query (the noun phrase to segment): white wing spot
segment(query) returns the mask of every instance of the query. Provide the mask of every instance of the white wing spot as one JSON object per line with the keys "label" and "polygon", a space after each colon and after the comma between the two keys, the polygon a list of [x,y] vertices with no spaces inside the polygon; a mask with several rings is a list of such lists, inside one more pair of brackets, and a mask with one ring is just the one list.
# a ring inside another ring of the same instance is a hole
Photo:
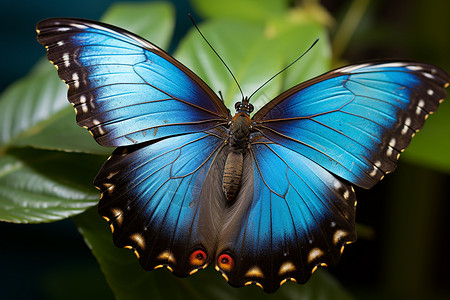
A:
{"label": "white wing spot", "polygon": [[374,177],[375,177],[375,176],[377,173],[377,168],[374,167],[370,173],[369,172],[369,176]]}
{"label": "white wing spot", "polygon": [[62,41],[58,41],[57,44],[57,46],[63,46],[64,44],[64,42]]}
{"label": "white wing spot", "polygon": [[432,89],[428,89],[427,93],[429,93],[427,94],[431,96],[435,93],[434,92]]}
{"label": "white wing spot", "polygon": [[410,126],[411,124],[411,119],[409,116],[407,119],[406,117],[405,124],[406,126]]}
{"label": "white wing spot", "polygon": [[60,27],[55,30],[62,32],[65,31],[69,31],[70,29],[71,28],[64,27]]}
{"label": "white wing spot", "polygon": [[360,64],[358,65],[353,65],[341,68],[342,69],[337,70],[338,73],[346,73],[351,72],[355,70],[369,66],[369,64]]}
{"label": "white wing spot", "polygon": [[421,99],[420,101],[419,99],[418,106],[418,107],[423,108],[425,105],[425,101]]}
{"label": "white wing spot", "polygon": [[81,29],[83,29],[87,28],[87,26],[82,24],[75,23],[71,23],[70,26]]}
{"label": "white wing spot", "polygon": [[394,62],[390,63],[386,63],[378,65],[375,65],[375,67],[386,68],[384,67],[389,67],[393,68],[398,67],[404,67],[405,65],[405,63],[397,62]]}
{"label": "white wing spot", "polygon": [[74,83],[74,87],[77,88],[79,88],[80,84],[79,81],[79,77],[77,73],[76,72],[72,74],[72,79]]}
{"label": "white wing spot", "polygon": [[64,62],[64,64],[66,68],[70,66],[69,55],[69,53],[64,53],[62,57]]}
{"label": "white wing spot", "polygon": [[433,79],[435,78],[435,76],[429,73],[423,73],[424,76],[428,78]]}
{"label": "white wing spot", "polygon": [[417,116],[421,114],[422,110],[421,107],[417,106],[416,108],[416,112],[415,112]]}
{"label": "white wing spot", "polygon": [[348,190],[346,190],[343,194],[344,199],[347,200],[349,199],[349,196],[350,194]]}
{"label": "white wing spot", "polygon": [[86,103],[86,97],[83,95],[81,95],[80,98],[80,103]]}
{"label": "white wing spot", "polygon": [[386,155],[390,157],[391,155],[392,157],[393,152],[393,148],[389,146],[387,148]]}
{"label": "white wing spot", "polygon": [[338,189],[342,188],[342,184],[339,180],[335,180],[333,186],[334,184],[334,188],[336,189]]}
{"label": "white wing spot", "polygon": [[414,71],[422,70],[423,68],[420,66],[413,65],[405,67],[409,70]]}
{"label": "white wing spot", "polygon": [[389,141],[389,146],[394,147],[395,147],[396,143],[396,139],[395,138],[391,138],[390,143]]}
{"label": "white wing spot", "polygon": [[98,129],[100,135],[104,135],[105,133],[104,129],[102,128],[104,127],[99,126]]}
{"label": "white wing spot", "polygon": [[404,125],[403,130],[402,128],[401,134],[404,135],[408,132],[409,128],[408,126]]}

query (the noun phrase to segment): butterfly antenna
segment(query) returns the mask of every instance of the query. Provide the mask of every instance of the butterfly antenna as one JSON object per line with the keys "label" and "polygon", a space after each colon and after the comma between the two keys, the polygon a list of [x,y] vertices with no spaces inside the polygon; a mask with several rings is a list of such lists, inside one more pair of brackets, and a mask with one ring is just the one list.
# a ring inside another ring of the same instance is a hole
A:
{"label": "butterfly antenna", "polygon": [[294,64],[300,59],[308,52],[311,50],[319,40],[318,37],[307,50],[296,59],[287,66],[277,73],[270,78],[257,89],[247,98],[249,99],[265,86],[267,84],[276,77]]}
{"label": "butterfly antenna", "polygon": [[202,33],[196,24],[191,14],[190,13],[188,14],[193,24],[201,36],[213,51],[216,55],[221,61],[224,65],[231,75],[235,82],[238,87],[242,97],[243,100],[245,98],[244,95],[244,94],[236,78],[231,70],[225,62],[220,56],[218,53],[212,46]]}

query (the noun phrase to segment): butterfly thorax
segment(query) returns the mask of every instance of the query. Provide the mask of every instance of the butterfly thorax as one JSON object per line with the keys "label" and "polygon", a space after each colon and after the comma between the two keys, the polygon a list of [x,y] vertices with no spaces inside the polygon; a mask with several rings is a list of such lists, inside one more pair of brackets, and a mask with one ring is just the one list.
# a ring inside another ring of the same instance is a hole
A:
{"label": "butterfly thorax", "polygon": [[248,144],[251,128],[251,120],[249,115],[253,107],[249,106],[248,101],[243,101],[244,104],[238,103],[236,105],[237,112],[231,121],[229,129],[229,151],[225,165],[223,179],[223,190],[228,201],[232,201],[236,196],[239,191],[242,176],[244,155],[248,148]]}

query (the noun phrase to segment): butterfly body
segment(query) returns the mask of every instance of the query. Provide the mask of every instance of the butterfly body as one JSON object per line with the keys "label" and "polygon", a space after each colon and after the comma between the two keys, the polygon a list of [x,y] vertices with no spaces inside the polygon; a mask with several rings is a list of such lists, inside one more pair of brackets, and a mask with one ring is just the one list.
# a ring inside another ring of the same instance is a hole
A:
{"label": "butterfly body", "polygon": [[250,117],[252,107],[247,97],[235,105],[236,113],[231,119],[228,109],[206,83],[186,67],[155,45],[123,29],[93,21],[61,18],[44,20],[37,24],[38,41],[46,46],[48,59],[57,67],[59,76],[69,87],[68,98],[76,110],[78,124],[88,129],[100,145],[118,147],[105,163],[93,182],[102,194],[97,210],[110,224],[115,245],[132,249],[145,269],[150,270],[164,266],[178,276],[188,276],[212,263],[231,285],[237,287],[254,283],[271,294],[287,281],[306,282],[318,266],[337,264],[345,245],[356,240],[355,223],[356,198],[353,185],[369,189],[396,167],[399,154],[407,147],[411,139],[446,96],[449,78],[446,72],[432,65],[405,61],[383,61],[362,63],[339,68],[295,86],[276,97]]}
{"label": "butterfly body", "polygon": [[244,157],[247,153],[251,130],[251,123],[250,114],[253,108],[248,102],[248,99],[243,99],[243,102],[238,102],[235,106],[237,111],[230,122],[229,133],[229,150],[225,164],[223,179],[223,190],[228,201],[232,201],[236,196],[240,186],[243,168]]}

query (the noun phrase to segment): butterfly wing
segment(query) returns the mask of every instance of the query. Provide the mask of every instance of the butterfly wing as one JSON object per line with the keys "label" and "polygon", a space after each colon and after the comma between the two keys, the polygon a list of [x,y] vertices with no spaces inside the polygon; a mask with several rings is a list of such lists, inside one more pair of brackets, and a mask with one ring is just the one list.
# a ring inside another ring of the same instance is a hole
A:
{"label": "butterfly wing", "polygon": [[217,129],[213,129],[206,132],[188,134],[171,137],[147,144],[118,148],[104,165],[93,183],[103,192],[98,207],[99,213],[109,222],[113,233],[114,241],[117,246],[133,249],[145,269],[149,270],[163,266],[167,267],[178,276],[186,276],[207,265],[214,256],[222,212],[226,201],[221,188],[221,183],[227,148],[225,147],[226,131]]}
{"label": "butterfly wing", "polygon": [[352,183],[365,188],[370,188],[388,173],[395,169],[399,155],[409,144],[413,136],[423,125],[428,115],[436,110],[440,102],[445,98],[449,77],[443,70],[431,65],[408,62],[381,62],[348,66],[332,71],[286,91],[264,107],[254,117],[254,128],[273,141],[283,145],[307,157],[336,175]]}
{"label": "butterfly wing", "polygon": [[90,131],[98,143],[104,146],[125,146],[185,133],[207,130],[225,122],[229,113],[225,106],[215,94],[198,76],[155,45],[123,29],[93,21],[61,18],[43,20],[37,24],[38,41],[46,46],[48,59],[54,64],[60,77],[69,86],[68,98],[74,107],[77,115],[77,123]]}
{"label": "butterfly wing", "polygon": [[235,207],[228,217],[228,221],[221,234],[216,260],[217,267],[234,287],[255,283],[270,293],[276,291],[280,285],[289,280],[303,283],[307,281],[317,266],[323,264],[332,265],[338,261],[344,245],[355,240],[356,236],[354,229],[356,197],[351,186],[330,173],[318,164],[282,145],[274,143],[258,133],[252,137],[253,142],[250,152],[245,161],[243,184],[236,200]]}
{"label": "butterfly wing", "polygon": [[414,133],[422,127],[428,114],[436,110],[440,101],[445,97],[449,79],[445,72],[431,65],[402,62],[382,62],[349,66],[333,71],[288,90],[272,101],[255,114],[250,153],[245,157],[243,183],[220,239],[216,259],[216,268],[220,270],[234,287],[254,282],[268,292],[273,292],[287,280],[305,282],[318,265],[334,265],[339,258],[344,245],[356,239],[354,220],[356,198],[351,184],[369,188],[381,179],[383,175],[394,170],[399,153],[408,145]]}
{"label": "butterfly wing", "polygon": [[123,29],[92,21],[75,19],[48,19],[37,24],[38,41],[46,46],[48,59],[56,66],[59,76],[69,87],[68,98],[75,108],[78,124],[88,129],[99,144],[106,146],[120,146],[103,166],[93,183],[103,192],[98,208],[99,212],[110,223],[116,245],[133,249],[145,269],[166,266],[178,276],[185,276],[207,265],[213,257],[218,233],[221,208],[226,202],[221,187],[223,168],[227,150],[224,146],[227,138],[226,130],[222,125],[226,123],[229,113],[225,106],[206,84],[191,71],[153,44]]}

